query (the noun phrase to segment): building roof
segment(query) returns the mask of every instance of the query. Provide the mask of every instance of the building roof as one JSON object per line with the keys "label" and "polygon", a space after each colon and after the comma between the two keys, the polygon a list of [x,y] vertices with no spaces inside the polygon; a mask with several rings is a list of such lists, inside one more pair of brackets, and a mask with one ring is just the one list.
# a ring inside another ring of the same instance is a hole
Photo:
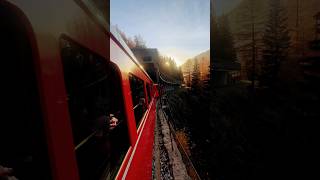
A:
{"label": "building roof", "polygon": [[139,61],[139,62],[144,64],[149,63],[158,64],[159,60],[159,54],[157,49],[155,48],[132,48],[131,50],[135,55]]}
{"label": "building roof", "polygon": [[159,58],[159,54],[157,49],[155,48],[133,48],[131,49],[137,59],[143,66],[153,80],[153,81],[157,82],[158,78]]}
{"label": "building roof", "polygon": [[111,26],[110,28],[110,32],[111,34],[120,44],[128,54],[132,61],[137,64],[138,68],[140,68],[145,74],[147,76],[151,79],[149,75],[146,71],[141,65],[134,54],[133,53],[132,51],[125,42],[114,26]]}

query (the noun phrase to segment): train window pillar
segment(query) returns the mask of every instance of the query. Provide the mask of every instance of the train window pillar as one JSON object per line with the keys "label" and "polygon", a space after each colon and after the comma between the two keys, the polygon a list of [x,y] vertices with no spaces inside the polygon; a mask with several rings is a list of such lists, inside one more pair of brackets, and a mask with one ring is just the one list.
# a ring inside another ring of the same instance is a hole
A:
{"label": "train window pillar", "polygon": [[124,112],[124,108],[121,84],[121,78],[116,66],[102,57],[79,45],[65,36],[61,40],[61,53],[63,64],[64,74],[67,91],[69,110],[71,118],[77,161],[81,179],[114,179],[125,155],[129,147],[128,129]]}

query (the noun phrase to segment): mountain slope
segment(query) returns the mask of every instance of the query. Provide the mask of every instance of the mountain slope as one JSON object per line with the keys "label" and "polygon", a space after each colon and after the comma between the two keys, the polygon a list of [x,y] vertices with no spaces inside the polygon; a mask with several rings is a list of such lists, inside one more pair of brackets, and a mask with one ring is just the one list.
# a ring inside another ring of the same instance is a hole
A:
{"label": "mountain slope", "polygon": [[192,74],[195,60],[198,60],[200,71],[200,76],[201,80],[202,80],[206,79],[209,73],[210,57],[210,50],[208,50],[204,52],[199,54],[192,58],[187,60],[182,66],[181,64],[181,69],[183,74],[184,80],[188,86],[192,78],[191,75]]}

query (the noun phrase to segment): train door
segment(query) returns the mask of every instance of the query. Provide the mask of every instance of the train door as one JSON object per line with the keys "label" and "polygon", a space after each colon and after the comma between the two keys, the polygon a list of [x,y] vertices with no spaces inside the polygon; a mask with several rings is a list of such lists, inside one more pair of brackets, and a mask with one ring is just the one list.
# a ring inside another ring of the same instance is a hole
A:
{"label": "train door", "polygon": [[48,155],[44,125],[41,108],[37,80],[30,41],[28,37],[27,31],[23,24],[22,20],[5,6],[0,4],[0,26],[1,32],[0,37],[1,81],[1,99],[0,138],[0,179],[42,179],[44,180],[51,179],[51,174]]}

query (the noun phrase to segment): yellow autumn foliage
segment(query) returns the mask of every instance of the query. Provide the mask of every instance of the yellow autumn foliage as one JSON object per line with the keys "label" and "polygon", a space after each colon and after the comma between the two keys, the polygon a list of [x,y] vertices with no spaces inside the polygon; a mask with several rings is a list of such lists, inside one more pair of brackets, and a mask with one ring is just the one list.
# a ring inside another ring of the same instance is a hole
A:
{"label": "yellow autumn foliage", "polygon": [[178,130],[177,132],[176,130],[176,136],[178,140],[188,156],[191,156],[191,153],[189,145],[189,138],[186,133],[182,130]]}

